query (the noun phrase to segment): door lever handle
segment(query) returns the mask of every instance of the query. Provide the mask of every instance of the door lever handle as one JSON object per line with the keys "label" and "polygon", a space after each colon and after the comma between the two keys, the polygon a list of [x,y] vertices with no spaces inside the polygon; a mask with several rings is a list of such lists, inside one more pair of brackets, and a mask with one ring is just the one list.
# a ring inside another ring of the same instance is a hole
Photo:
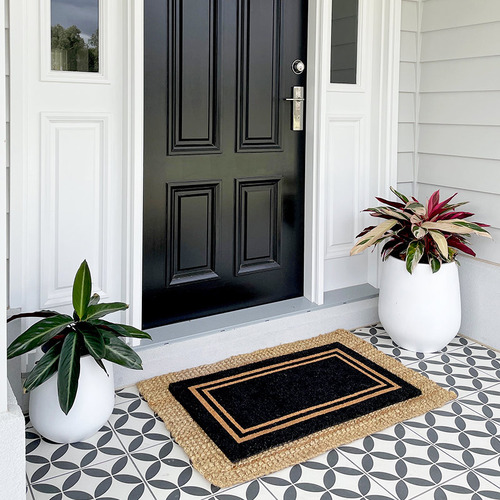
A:
{"label": "door lever handle", "polygon": [[301,86],[294,86],[292,89],[293,97],[284,98],[285,101],[289,101],[293,102],[292,109],[292,130],[297,131],[303,130],[303,121],[304,95],[304,88]]}

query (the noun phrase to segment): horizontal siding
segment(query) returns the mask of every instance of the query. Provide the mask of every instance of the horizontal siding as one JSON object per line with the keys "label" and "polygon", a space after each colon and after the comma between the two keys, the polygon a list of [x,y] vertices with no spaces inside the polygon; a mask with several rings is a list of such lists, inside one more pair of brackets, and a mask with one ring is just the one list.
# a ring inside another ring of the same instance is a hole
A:
{"label": "horizontal siding", "polygon": [[447,125],[448,124],[434,125],[420,124],[419,128],[420,132],[419,153],[433,153],[443,155],[461,156],[475,158],[495,159],[500,160],[500,128],[491,126]]}
{"label": "horizontal siding", "polygon": [[420,60],[423,62],[469,58],[490,56],[494,56],[500,54],[500,21],[492,23],[481,25],[468,26],[452,29],[429,32],[423,34],[422,39],[421,56]]}
{"label": "horizontal siding", "polygon": [[415,123],[416,116],[415,109],[415,93],[405,93],[401,92],[399,96],[399,123]]}
{"label": "horizontal siding", "polygon": [[[470,91],[492,91],[499,90],[500,74],[500,55],[494,56],[464,59],[458,59],[445,61],[425,62],[421,63],[421,71],[420,92],[447,92]],[[424,40],[425,34],[421,36]]]}
{"label": "horizontal siding", "polygon": [[417,86],[418,34],[418,0],[403,0],[401,14],[400,71],[399,115],[398,120],[399,124],[398,137],[398,186],[406,192],[412,193],[415,176],[415,140],[416,128]]}
{"label": "horizontal siding", "polygon": [[500,195],[500,162],[497,160],[493,160],[455,156],[443,156],[428,154],[419,154],[419,182],[454,188],[474,190],[475,191]]}
{"label": "horizontal siding", "polygon": [[418,2],[409,0],[403,0],[402,3],[401,31],[409,31],[416,32],[418,25],[417,6]]}
{"label": "horizontal siding", "polygon": [[499,0],[428,0],[423,2],[422,25],[422,32],[442,30],[473,25],[500,21],[500,4]]}
{"label": "horizontal siding", "polygon": [[500,0],[428,0],[422,2],[422,11],[419,96],[420,105],[418,117],[418,194],[423,200],[439,187],[443,197],[458,192],[457,201],[470,201],[466,208],[476,214],[475,220],[490,224],[493,241],[478,237],[472,237],[473,247],[479,258],[496,264],[500,263]]}
{"label": "horizontal siding", "polygon": [[428,124],[481,125],[500,126],[500,91],[485,92],[480,91],[476,92],[459,92],[437,93],[428,93],[420,95],[420,103],[419,122]]}
{"label": "horizontal siding", "polygon": [[409,182],[413,182],[414,178],[414,156],[413,152],[406,152],[398,153],[398,183]]}

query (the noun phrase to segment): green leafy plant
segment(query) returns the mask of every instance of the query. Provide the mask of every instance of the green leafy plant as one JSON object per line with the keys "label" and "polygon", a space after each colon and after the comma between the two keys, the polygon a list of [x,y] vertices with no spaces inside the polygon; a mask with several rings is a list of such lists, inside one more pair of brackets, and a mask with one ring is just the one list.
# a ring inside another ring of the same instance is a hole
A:
{"label": "green leafy plant", "polygon": [[380,198],[375,198],[387,206],[365,209],[371,216],[384,219],[379,225],[367,227],[357,236],[358,240],[351,251],[351,255],[359,254],[369,246],[383,244],[381,252],[384,261],[391,255],[405,261],[407,271],[411,274],[419,262],[430,264],[433,273],[438,271],[443,263],[455,261],[458,250],[475,257],[475,254],[468,245],[467,238],[472,234],[492,238],[485,228],[489,225],[465,220],[475,214],[455,210],[468,202],[449,204],[457,193],[441,202],[439,190],[431,195],[426,205],[422,204],[415,198],[409,199],[391,187],[391,191],[395,194],[400,201],[391,201]]}
{"label": "green leafy plant", "polygon": [[80,356],[90,355],[105,372],[104,359],[131,369],[142,369],[142,361],[135,351],[121,340],[120,337],[129,337],[145,339],[152,339],[148,334],[131,326],[113,323],[100,319],[108,314],[127,309],[128,305],[120,302],[106,303],[99,303],[100,298],[98,294],[91,295],[92,279],[87,262],[83,261],[76,274],[73,285],[72,298],[74,310],[73,316],[45,310],[31,313],[24,313],[11,317],[9,321],[25,317],[40,317],[44,318],[33,325],[10,344],[6,353],[9,359],[21,355],[41,346],[44,353],[24,382],[24,390],[27,392],[39,386],[57,371],[58,396],[61,409],[66,414],[70,411],[76,397],[80,372]]}

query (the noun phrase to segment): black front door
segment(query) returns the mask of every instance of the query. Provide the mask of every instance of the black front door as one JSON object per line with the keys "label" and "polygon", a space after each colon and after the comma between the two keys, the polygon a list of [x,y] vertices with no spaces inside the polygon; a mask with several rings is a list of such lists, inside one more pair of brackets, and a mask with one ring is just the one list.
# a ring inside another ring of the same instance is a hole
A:
{"label": "black front door", "polygon": [[291,64],[298,59],[305,61],[306,49],[307,0],[145,0],[145,126],[143,326],[147,328],[299,296],[303,289],[304,131],[292,131],[292,102],[283,99],[292,96],[292,86],[305,86],[305,73],[295,74]]}

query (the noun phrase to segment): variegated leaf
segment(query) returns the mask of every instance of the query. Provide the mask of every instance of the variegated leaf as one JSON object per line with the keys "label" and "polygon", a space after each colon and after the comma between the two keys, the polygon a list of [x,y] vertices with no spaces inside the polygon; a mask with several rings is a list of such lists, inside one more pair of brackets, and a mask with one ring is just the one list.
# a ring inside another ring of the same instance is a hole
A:
{"label": "variegated leaf", "polygon": [[414,202],[412,202],[407,204],[405,208],[412,211],[417,215],[421,216],[425,216],[427,214],[427,210],[425,206],[420,203]]}
{"label": "variegated leaf", "polygon": [[390,189],[393,194],[394,194],[401,200],[405,203],[408,203],[409,200],[408,199],[406,196],[400,193],[391,186]]}
{"label": "variegated leaf", "polygon": [[433,230],[430,230],[429,233],[435,242],[442,256],[446,259],[448,256],[448,243],[446,239],[441,232]]}
{"label": "variegated leaf", "polygon": [[411,274],[421,259],[424,251],[424,246],[423,242],[419,240],[420,241],[413,241],[408,245],[406,257],[406,267],[407,271]]}
{"label": "variegated leaf", "polygon": [[475,234],[491,238],[491,235],[484,229],[476,224],[471,223],[461,220],[455,219],[448,221],[436,221],[432,222],[430,221],[422,223],[422,227],[430,230],[432,229],[451,233],[460,234]]}
{"label": "variegated leaf", "polygon": [[386,220],[374,228],[365,235],[355,245],[351,250],[350,255],[354,255],[358,254],[381,238],[385,233],[398,223],[398,221],[394,219]]}
{"label": "variegated leaf", "polygon": [[413,226],[412,224],[411,230],[414,236],[419,240],[423,238],[427,233],[428,231],[420,226],[414,224]]}
{"label": "variegated leaf", "polygon": [[440,269],[441,265],[441,263],[437,257],[433,256],[429,256],[429,262],[431,266],[432,273],[436,273]]}

